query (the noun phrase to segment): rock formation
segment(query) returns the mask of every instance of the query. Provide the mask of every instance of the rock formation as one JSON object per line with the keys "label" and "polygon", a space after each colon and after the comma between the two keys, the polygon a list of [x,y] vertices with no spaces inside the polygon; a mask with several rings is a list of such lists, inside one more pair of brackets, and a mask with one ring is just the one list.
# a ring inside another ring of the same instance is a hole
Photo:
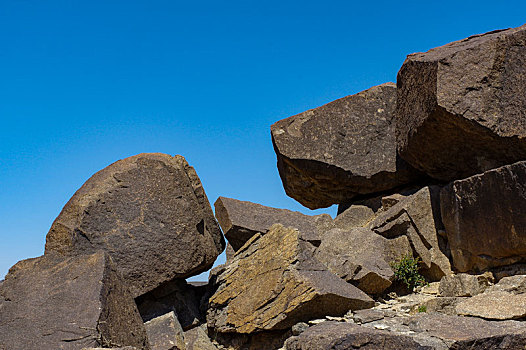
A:
{"label": "rock formation", "polygon": [[526,53],[526,25],[518,28],[496,31],[474,36],[433,49],[425,53],[416,53],[408,56],[398,74],[397,81],[397,96],[396,129],[398,147],[401,157],[413,166],[437,179],[445,181],[460,179],[526,158],[526,100],[523,95],[526,88],[526,73],[524,69]]}
{"label": "rock formation", "polygon": [[272,138],[278,161],[278,168],[286,193],[291,197],[310,209],[320,208],[347,201],[355,196],[389,190],[409,183],[419,179],[421,175],[397,156],[394,117],[396,102],[396,89],[395,84],[389,83],[374,87],[354,95],[345,97],[325,105],[279,121],[272,125],[271,130]]}
{"label": "rock formation", "polygon": [[200,181],[194,169],[180,156],[173,157],[163,154],[141,154],[116,162],[92,176],[71,198],[53,224],[46,238],[46,253],[54,252],[67,256],[92,253],[100,249],[108,252],[124,276],[134,296],[139,296],[174,278],[185,278],[210,269],[217,256],[224,250],[224,241]]}

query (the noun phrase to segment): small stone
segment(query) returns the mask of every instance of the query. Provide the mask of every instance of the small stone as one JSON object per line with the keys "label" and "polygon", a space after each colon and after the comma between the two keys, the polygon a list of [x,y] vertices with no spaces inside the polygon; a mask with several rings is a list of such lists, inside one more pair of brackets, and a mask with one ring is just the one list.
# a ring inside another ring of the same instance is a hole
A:
{"label": "small stone", "polygon": [[368,323],[370,322],[379,320],[384,318],[384,314],[383,312],[379,310],[370,309],[366,309],[364,310],[357,310],[354,315],[353,318],[356,323],[365,324],[363,323]]}
{"label": "small stone", "polygon": [[293,326],[291,330],[293,335],[296,336],[304,332],[309,326],[307,323],[303,322],[299,322]]}

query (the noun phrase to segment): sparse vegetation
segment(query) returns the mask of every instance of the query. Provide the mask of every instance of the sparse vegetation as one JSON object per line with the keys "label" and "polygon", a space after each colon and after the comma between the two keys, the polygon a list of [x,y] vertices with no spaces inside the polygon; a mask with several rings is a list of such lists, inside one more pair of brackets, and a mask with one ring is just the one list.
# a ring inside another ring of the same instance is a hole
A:
{"label": "sparse vegetation", "polygon": [[397,261],[391,263],[391,267],[393,268],[395,275],[395,279],[402,282],[406,284],[410,291],[413,291],[415,287],[422,286],[426,285],[427,283],[422,275],[419,274],[419,258],[414,258],[410,255],[403,256]]}
{"label": "sparse vegetation", "polygon": [[427,312],[427,309],[426,305],[421,305],[419,306],[417,311],[420,313],[424,313]]}

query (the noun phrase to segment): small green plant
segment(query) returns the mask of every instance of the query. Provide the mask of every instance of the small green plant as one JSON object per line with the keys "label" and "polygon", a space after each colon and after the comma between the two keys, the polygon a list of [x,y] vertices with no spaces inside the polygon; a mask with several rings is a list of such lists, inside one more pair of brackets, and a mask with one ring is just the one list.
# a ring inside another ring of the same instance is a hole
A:
{"label": "small green plant", "polygon": [[427,312],[427,306],[425,305],[421,305],[419,306],[417,311],[420,313],[424,313]]}
{"label": "small green plant", "polygon": [[422,286],[426,285],[427,283],[422,275],[420,275],[418,270],[419,258],[414,258],[410,255],[403,256],[397,261],[391,263],[391,267],[393,268],[396,280],[400,281],[406,284],[410,291],[413,291],[415,287]]}

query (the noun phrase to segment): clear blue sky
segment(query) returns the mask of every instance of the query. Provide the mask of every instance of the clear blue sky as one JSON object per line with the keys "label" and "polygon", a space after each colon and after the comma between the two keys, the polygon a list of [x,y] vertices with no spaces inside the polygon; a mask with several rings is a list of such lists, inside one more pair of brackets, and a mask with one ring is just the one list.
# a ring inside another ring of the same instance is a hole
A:
{"label": "clear blue sky", "polygon": [[[501,28],[520,26],[526,22],[526,1],[424,1],[412,2],[382,1],[140,1],[126,0],[56,1],[0,0],[0,258],[0,280],[15,261],[43,254],[46,233],[65,203],[92,174],[119,159],[143,152],[159,152],[184,155],[196,169],[212,203],[221,195],[310,213],[285,195],[276,169],[269,128],[273,122],[378,84],[396,80],[396,74],[407,54],[428,49],[474,34]],[[334,215],[335,207],[325,211]]]}

